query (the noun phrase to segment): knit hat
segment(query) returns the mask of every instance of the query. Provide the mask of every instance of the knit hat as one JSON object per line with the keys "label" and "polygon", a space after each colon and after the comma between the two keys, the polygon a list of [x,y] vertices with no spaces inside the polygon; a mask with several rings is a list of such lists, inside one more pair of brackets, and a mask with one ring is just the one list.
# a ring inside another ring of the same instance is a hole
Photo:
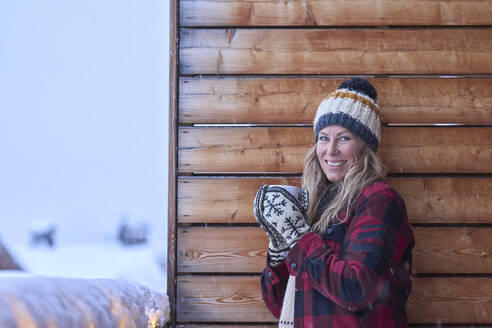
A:
{"label": "knit hat", "polygon": [[373,85],[364,79],[358,78],[352,78],[341,83],[338,88],[322,101],[318,108],[316,116],[314,120],[314,127],[315,143],[318,138],[319,131],[327,126],[332,125],[342,126],[361,138],[373,151],[377,151],[380,139],[381,125],[379,108],[376,102],[377,98],[377,93]]}

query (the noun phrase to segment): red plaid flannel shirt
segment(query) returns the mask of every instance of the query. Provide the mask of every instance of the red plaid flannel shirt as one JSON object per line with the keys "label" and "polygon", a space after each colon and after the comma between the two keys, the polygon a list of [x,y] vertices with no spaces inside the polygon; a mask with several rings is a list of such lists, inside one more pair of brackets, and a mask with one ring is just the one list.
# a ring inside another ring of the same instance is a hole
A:
{"label": "red plaid flannel shirt", "polygon": [[[412,286],[411,275],[411,251],[414,245],[413,231],[408,221],[405,205],[401,196],[383,181],[378,181],[363,189],[353,206],[352,214],[347,222],[330,226],[322,236],[313,232],[305,234],[294,246],[285,260],[274,268],[268,264],[262,274],[261,281],[262,294],[265,303],[274,316],[279,317],[289,274],[296,276],[294,327],[408,327],[405,305]],[[341,213],[340,220],[344,219],[347,213]]]}

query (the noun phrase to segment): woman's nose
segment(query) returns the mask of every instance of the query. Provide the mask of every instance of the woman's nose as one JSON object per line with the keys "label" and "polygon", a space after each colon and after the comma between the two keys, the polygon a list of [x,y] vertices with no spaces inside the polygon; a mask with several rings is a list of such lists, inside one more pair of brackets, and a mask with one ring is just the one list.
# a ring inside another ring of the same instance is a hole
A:
{"label": "woman's nose", "polygon": [[333,155],[337,154],[338,152],[336,141],[330,141],[328,145],[328,149],[327,150],[328,154]]}

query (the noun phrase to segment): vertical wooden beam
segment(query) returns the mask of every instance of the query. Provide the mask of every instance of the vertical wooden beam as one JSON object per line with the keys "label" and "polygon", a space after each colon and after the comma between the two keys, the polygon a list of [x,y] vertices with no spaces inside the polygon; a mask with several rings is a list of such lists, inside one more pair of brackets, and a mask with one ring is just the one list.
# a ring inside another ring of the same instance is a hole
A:
{"label": "vertical wooden beam", "polygon": [[177,35],[178,27],[178,9],[177,4],[178,0],[171,0],[170,3],[170,66],[169,89],[169,151],[168,198],[168,250],[167,273],[167,291],[169,298],[171,309],[171,316],[168,322],[168,327],[175,327],[176,319],[176,257],[177,214],[177,137],[178,115],[178,65],[178,39]]}

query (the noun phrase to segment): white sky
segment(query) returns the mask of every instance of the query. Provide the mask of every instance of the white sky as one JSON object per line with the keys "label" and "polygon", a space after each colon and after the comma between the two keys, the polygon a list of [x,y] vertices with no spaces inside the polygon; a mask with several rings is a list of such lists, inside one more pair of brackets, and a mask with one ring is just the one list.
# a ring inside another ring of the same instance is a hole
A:
{"label": "white sky", "polygon": [[169,5],[168,0],[44,0],[0,1],[0,237],[8,241],[26,238],[26,228],[36,220],[48,220],[59,224],[59,238],[78,242],[97,241],[114,233],[109,227],[117,223],[121,214],[126,211],[132,217],[149,219],[157,236],[164,239],[167,233],[167,200]]}

